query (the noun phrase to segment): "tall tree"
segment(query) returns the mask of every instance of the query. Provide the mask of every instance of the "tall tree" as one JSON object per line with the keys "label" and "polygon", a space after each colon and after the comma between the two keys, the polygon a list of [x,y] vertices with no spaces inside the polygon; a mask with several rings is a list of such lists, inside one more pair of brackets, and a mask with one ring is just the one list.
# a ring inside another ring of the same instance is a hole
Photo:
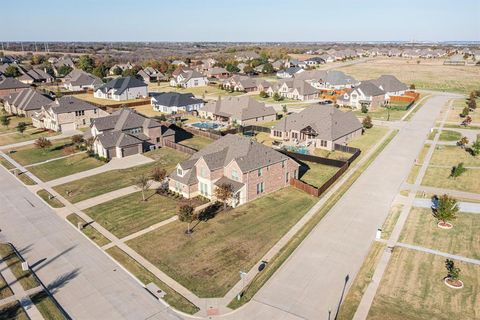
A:
{"label": "tall tree", "polygon": [[448,222],[454,220],[459,210],[456,199],[445,194],[440,197],[438,206],[434,214],[438,221],[444,226],[448,225],[447,221]]}
{"label": "tall tree", "polygon": [[143,174],[140,174],[135,180],[135,185],[139,188],[141,189],[142,196],[142,200],[145,201],[146,201],[145,193],[149,188],[151,186],[151,182],[149,177],[147,175]]}
{"label": "tall tree", "polygon": [[263,73],[268,74],[274,73],[274,69],[272,65],[273,64],[266,62],[268,63],[265,63],[262,69],[262,71]]}
{"label": "tall tree", "polygon": [[154,181],[161,182],[164,180],[167,174],[166,170],[162,168],[156,167],[152,169],[151,177]]}
{"label": "tall tree", "polygon": [[94,59],[88,55],[81,55],[78,61],[78,68],[79,68],[84,71],[91,73],[93,69],[95,66]]}
{"label": "tall tree", "polygon": [[231,185],[229,184],[222,184],[218,186],[217,186],[214,191],[214,195],[218,200],[222,201],[224,205],[225,210],[227,206],[227,202],[232,198],[233,194],[233,190]]}
{"label": "tall tree", "polygon": [[62,66],[58,68],[58,75],[62,77],[67,75],[68,74],[73,70],[70,66],[66,65],[62,65]]}
{"label": "tall tree", "polygon": [[198,218],[197,217],[194,212],[194,208],[190,205],[186,204],[179,206],[178,213],[178,218],[181,222],[185,222],[188,224],[187,227],[186,233],[189,234],[192,232],[190,227],[192,222],[196,220]]}
{"label": "tall tree", "polygon": [[4,74],[7,77],[17,77],[21,74],[19,70],[16,66],[12,65],[10,65],[5,69]]}

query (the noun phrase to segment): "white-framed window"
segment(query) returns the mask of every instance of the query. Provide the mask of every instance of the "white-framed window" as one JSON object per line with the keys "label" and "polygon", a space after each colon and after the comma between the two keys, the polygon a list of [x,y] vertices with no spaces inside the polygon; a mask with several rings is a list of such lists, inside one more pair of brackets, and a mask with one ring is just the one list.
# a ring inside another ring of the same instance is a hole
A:
{"label": "white-framed window", "polygon": [[262,171],[263,168],[259,168],[257,172],[257,176],[260,177],[261,177],[263,173],[263,169]]}
{"label": "white-framed window", "polygon": [[321,140],[320,142],[322,147],[327,147],[327,141],[325,140]]}
{"label": "white-framed window", "polygon": [[183,176],[183,172],[182,168],[177,168],[177,175],[179,176]]}
{"label": "white-framed window", "polygon": [[239,181],[239,176],[237,170],[232,170],[231,175],[232,180]]}
{"label": "white-framed window", "polygon": [[79,110],[81,111],[75,111],[75,116],[84,116],[85,115],[85,111],[83,110]]}
{"label": "white-framed window", "polygon": [[259,194],[260,194],[264,192],[264,182],[261,182],[256,185],[257,190],[256,190],[258,195]]}
{"label": "white-framed window", "polygon": [[282,168],[285,168],[285,164],[286,162],[284,159],[281,164],[282,164]]}
{"label": "white-framed window", "polygon": [[289,174],[287,171],[285,177],[285,182],[287,182],[288,184],[289,180]]}

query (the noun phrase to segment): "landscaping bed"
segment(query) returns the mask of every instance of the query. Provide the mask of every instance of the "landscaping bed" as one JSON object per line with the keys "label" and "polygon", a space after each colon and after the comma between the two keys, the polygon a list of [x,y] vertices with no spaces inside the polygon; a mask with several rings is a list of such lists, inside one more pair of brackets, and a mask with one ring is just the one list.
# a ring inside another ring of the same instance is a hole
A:
{"label": "landscaping bed", "polygon": [[[134,185],[134,179],[142,174],[149,175],[154,167],[164,168],[168,174],[173,171],[177,164],[187,159],[190,155],[168,148],[162,148],[143,154],[155,160],[155,162],[126,169],[110,171],[81,179],[68,183],[54,187],[54,189],[71,202],[74,203],[129,186]],[[67,196],[67,191],[71,192]]]}
{"label": "landscaping bed", "polygon": [[87,215],[119,238],[122,238],[135,232],[142,230],[162,221],[170,218],[177,214],[177,207],[180,202],[172,197],[168,197],[158,194],[154,190],[149,190],[146,194],[147,201],[142,201],[142,197],[141,192],[136,192],[129,195],[106,202],[85,210],[84,211]]}
{"label": "landscaping bed", "polygon": [[30,167],[29,171],[43,181],[48,181],[57,179],[66,176],[98,167],[105,164],[105,163],[97,159],[86,154],[78,154],[70,157],[56,160],[46,163],[35,166]]}
{"label": "landscaping bed", "polygon": [[261,258],[316,202],[317,198],[308,195],[299,190],[288,187],[260,198],[237,208],[220,213],[212,219],[193,224],[193,234],[185,235],[186,223],[176,221],[132,240],[128,241],[128,245],[177,281],[189,289],[200,297],[221,297],[239,280],[238,274],[239,270],[249,271]]}

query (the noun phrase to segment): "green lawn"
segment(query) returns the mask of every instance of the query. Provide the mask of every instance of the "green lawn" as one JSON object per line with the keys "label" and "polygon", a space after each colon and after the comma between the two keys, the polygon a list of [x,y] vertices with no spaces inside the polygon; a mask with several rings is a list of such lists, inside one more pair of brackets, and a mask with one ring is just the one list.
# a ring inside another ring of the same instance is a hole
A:
{"label": "green lawn", "polygon": [[40,197],[52,207],[55,208],[59,208],[64,207],[64,204],[57,199],[55,198],[50,199],[51,195],[49,192],[43,189],[41,191],[40,189],[37,193]]}
{"label": "green lawn", "polygon": [[468,152],[460,147],[456,146],[444,146],[438,145],[435,150],[430,161],[430,165],[451,166],[458,165],[458,163],[463,162],[465,166],[476,167],[480,167],[480,157],[473,156]]}
{"label": "green lawn", "polygon": [[37,308],[43,317],[44,319],[53,320],[62,320],[66,319],[62,312],[58,308],[51,297],[43,291],[30,296],[33,303]]}
{"label": "green lawn", "polygon": [[[82,231],[85,235],[95,242],[97,245],[102,246],[106,245],[106,244],[110,243],[110,240],[104,236],[98,231],[90,225],[83,227]],[[78,228],[78,223],[82,223],[84,226],[86,222],[80,217],[77,214],[73,213],[69,215],[68,215],[66,219],[71,223],[77,228]]]}
{"label": "green lawn", "polygon": [[167,285],[150,272],[144,267],[119,248],[115,246],[105,251],[111,255],[114,259],[124,267],[136,277],[145,285],[152,283],[156,284],[166,294],[163,299],[171,306],[177,310],[190,314],[193,314],[199,311],[199,308]]}
{"label": "green lawn", "polygon": [[21,265],[22,261],[20,259],[13,250],[10,245],[4,243],[0,243],[0,256],[10,269],[16,278],[20,283],[24,290],[27,290],[35,288],[39,286],[39,284],[33,275],[30,271],[23,271]]}
{"label": "green lawn", "polygon": [[53,141],[51,147],[44,149],[37,148],[35,145],[30,145],[8,150],[9,156],[22,165],[27,165],[37,163],[56,158],[64,156],[63,149],[68,146],[71,146],[72,144],[70,139],[61,140]]}
{"label": "green lawn", "polygon": [[300,168],[300,180],[301,180],[309,184],[318,188],[320,187],[334,175],[339,169],[338,167],[335,167],[307,161],[302,161],[302,165]]}
{"label": "green lawn", "polygon": [[348,146],[358,148],[361,150],[361,155],[355,160],[357,161],[363,157],[370,149],[388,133],[389,129],[385,127],[377,126],[372,127],[372,128],[365,130],[364,134],[351,140],[348,144]]}
{"label": "green lawn", "polygon": [[476,259],[480,259],[480,233],[477,231],[480,230],[480,215],[467,213],[459,213],[456,219],[451,222],[454,226],[452,229],[446,230],[437,227],[437,219],[434,218],[430,209],[422,208],[414,208],[411,211],[405,225],[400,238],[400,242],[403,242],[433,249],[440,251],[472,258]]}
{"label": "green lawn", "polygon": [[32,130],[28,130],[26,131],[22,134],[16,132],[11,134],[8,134],[0,135],[0,146],[12,144],[20,142],[38,139],[40,137],[51,137],[59,134],[58,132],[48,131],[41,129],[36,129]]}
{"label": "green lawn", "polygon": [[450,130],[442,130],[442,132],[440,134],[439,140],[442,141],[457,141],[461,139],[462,137],[462,135],[458,132]]}
{"label": "green lawn", "polygon": [[195,135],[194,134],[191,138],[180,141],[179,142],[179,143],[193,148],[199,150],[203,149],[205,147],[215,141],[211,139],[206,137]]}
{"label": "green lawn", "polygon": [[364,293],[372,279],[373,274],[383,252],[385,245],[379,242],[373,242],[369,252],[363,263],[350,288],[342,303],[336,320],[351,320],[353,317],[356,311]]}
{"label": "green lawn", "polygon": [[239,270],[249,271],[260,259],[316,202],[317,198],[308,195],[299,190],[287,187],[229,211],[220,213],[208,221],[199,223],[194,228],[193,234],[185,235],[186,223],[176,221],[128,242],[127,244],[177,281],[189,289],[200,297],[221,297],[239,280],[238,274]]}
{"label": "green lawn", "polygon": [[[28,124],[27,130],[31,129],[32,128],[31,123],[32,125],[32,122],[30,118],[23,117],[12,115],[9,116],[10,122],[8,126],[6,126],[0,125],[0,134],[11,132],[16,132],[16,126],[17,126],[19,122],[24,122]],[[9,115],[2,109],[1,108],[0,115],[1,116],[5,115]]]}
{"label": "green lawn", "polygon": [[[187,159],[190,155],[168,148],[162,148],[144,154],[152,158],[156,161],[155,162],[126,169],[111,171],[99,174],[54,187],[55,190],[70,201],[74,203],[122,188],[133,185],[135,178],[142,174],[150,174],[154,167],[164,168],[169,173],[174,170],[176,164]],[[71,192],[68,197],[66,193],[67,189]]]}
{"label": "green lawn", "polygon": [[480,193],[480,170],[476,169],[475,170],[471,169],[466,172],[459,177],[455,178],[449,178],[451,170],[450,168],[446,168],[428,167],[425,175],[422,181],[422,185],[435,187],[469,192]]}
{"label": "green lawn", "polygon": [[464,283],[464,288],[457,290],[449,288],[444,284],[443,280],[446,275],[445,262],[445,257],[425,253],[404,248],[396,247],[393,251],[390,261],[384,274],[367,318],[369,320],[419,320],[432,319],[439,320],[462,319],[480,319],[480,306],[478,302],[480,298],[480,266],[456,261],[455,265],[461,269],[460,278]]}
{"label": "green lawn", "polygon": [[340,151],[332,150],[328,150],[317,148],[313,151],[314,155],[326,158],[333,159],[341,160],[345,160],[349,159],[352,155],[352,154]]}
{"label": "green lawn", "polygon": [[98,167],[106,163],[89,156],[86,154],[79,154],[70,157],[56,160],[43,164],[35,166],[29,168],[29,171],[43,181],[48,181],[60,178],[66,176]]}
{"label": "green lawn", "polygon": [[146,195],[147,201],[143,202],[141,192],[136,192],[132,194],[106,202],[85,210],[85,213],[98,223],[114,234],[117,238],[122,238],[128,235],[146,228],[154,224],[173,217],[177,212],[178,201],[169,197],[157,194],[153,191],[148,191]]}

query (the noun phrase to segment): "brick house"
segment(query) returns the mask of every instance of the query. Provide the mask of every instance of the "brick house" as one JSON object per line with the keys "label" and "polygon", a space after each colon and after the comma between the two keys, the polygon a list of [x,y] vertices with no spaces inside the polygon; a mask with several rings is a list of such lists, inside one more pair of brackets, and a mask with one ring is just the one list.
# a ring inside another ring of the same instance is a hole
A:
{"label": "brick house", "polygon": [[158,148],[164,146],[166,139],[175,143],[175,131],[155,120],[143,116],[128,108],[123,108],[114,112],[110,115],[94,119],[90,126],[90,130],[85,133],[85,138],[94,137],[93,151],[97,154],[108,159],[115,158],[119,158],[140,153]]}
{"label": "brick house", "polygon": [[179,193],[188,199],[200,195],[213,200],[215,188],[226,183],[232,187],[233,195],[229,204],[234,207],[253,200],[267,193],[273,192],[289,185],[290,178],[298,178],[300,164],[289,157],[264,145],[242,136],[228,134],[194,154],[190,159],[178,164],[175,170],[169,177],[169,189]]}
{"label": "brick house", "polygon": [[48,105],[52,103],[52,99],[47,96],[42,94],[34,89],[29,88],[29,89],[22,90],[11,94],[4,98],[4,105],[5,111],[10,114],[23,115],[30,118],[43,107]]}
{"label": "brick house", "polygon": [[32,122],[35,127],[56,131],[72,131],[80,128],[89,126],[92,120],[93,119],[107,115],[108,113],[97,107],[83,100],[81,100],[72,96],[64,96],[45,106],[44,106],[32,116]]}
{"label": "brick house", "polygon": [[272,128],[271,133],[272,138],[304,145],[311,148],[317,148],[329,150],[333,150],[335,144],[341,144],[345,145],[353,138],[361,135],[363,126],[352,112],[343,112],[332,106],[325,106],[311,105],[298,113],[294,113],[285,117]]}
{"label": "brick house", "polygon": [[30,86],[21,82],[14,78],[2,78],[0,75],[0,99],[7,96],[11,94],[25,89],[30,88]]}

